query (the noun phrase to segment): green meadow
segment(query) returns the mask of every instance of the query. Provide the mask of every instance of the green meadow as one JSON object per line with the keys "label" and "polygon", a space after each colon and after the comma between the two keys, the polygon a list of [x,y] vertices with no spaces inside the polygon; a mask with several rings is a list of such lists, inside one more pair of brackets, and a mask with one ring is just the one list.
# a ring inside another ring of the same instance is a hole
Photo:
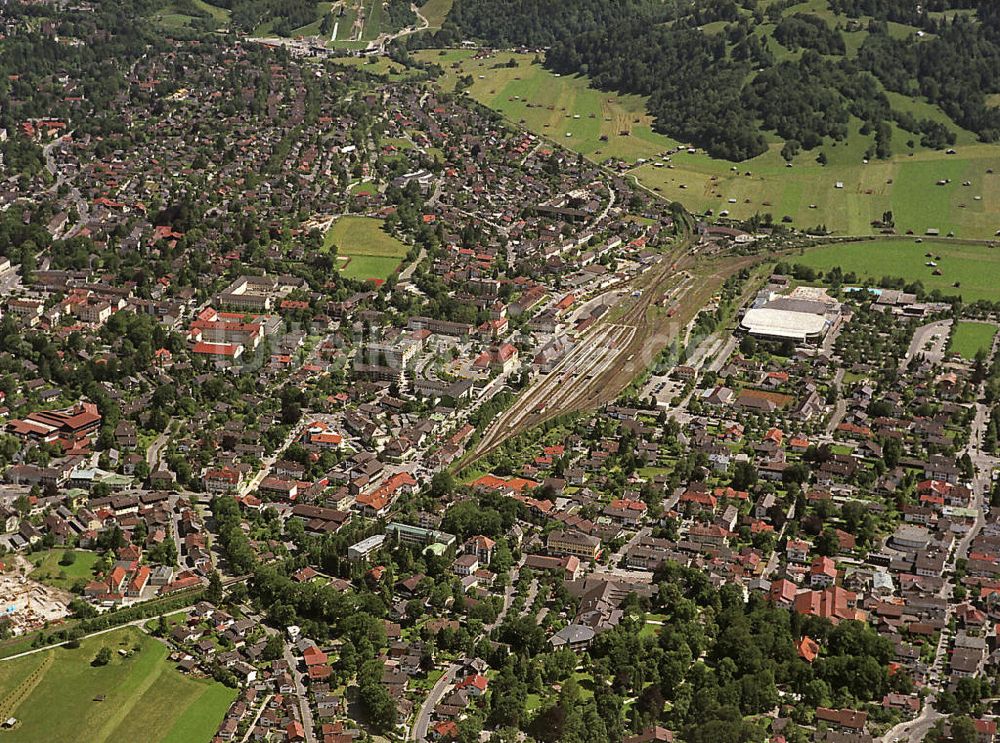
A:
{"label": "green meadow", "polygon": [[[892,210],[897,231],[922,235],[931,229],[965,238],[992,239],[1000,227],[1000,146],[977,143],[974,136],[953,124],[940,110],[925,101],[888,94],[895,107],[947,123],[958,134],[954,154],[920,147],[911,134],[895,129],[892,158],[864,162],[866,151],[874,143],[873,135],[861,135],[861,120],[851,121],[852,135],[844,142],[829,142],[812,151],[802,151],[788,165],[780,154],[783,142],[773,137],[768,152],[739,164],[710,157],[702,151],[691,153],[681,143],[654,131],[642,97],[594,90],[584,76],[558,76],[536,63],[534,55],[502,52],[481,60],[468,50],[428,50],[418,53],[419,59],[436,63],[444,69],[440,84],[449,91],[463,78],[472,80],[467,92],[478,101],[504,114],[509,120],[598,161],[624,160],[639,183],[695,212],[727,213],[735,219],[770,213],[776,221],[786,218],[801,229],[824,226],[834,235],[871,235],[873,221]],[[825,166],[816,161],[821,151],[827,159]]]}
{"label": "green meadow", "polygon": [[[850,243],[833,244],[807,250],[804,255],[788,258],[789,262],[807,265],[822,271],[838,266],[845,272],[854,272],[860,281],[868,281],[875,284],[883,277],[901,277],[909,282],[919,280],[928,291],[936,289],[947,295],[961,295],[966,302],[981,300],[1000,301],[1000,248],[952,243],[947,241],[921,241],[899,239],[889,240],[883,239]],[[926,266],[928,262],[938,263],[936,267]],[[934,275],[935,270],[940,271],[940,275]]]}
{"label": "green meadow", "polygon": [[[132,627],[83,640],[78,649],[57,648],[0,663],[0,710],[4,718],[15,717],[19,723],[1,734],[5,741],[31,743],[50,741],[100,743],[106,741],[143,741],[147,743],[184,743],[211,739],[237,692],[214,682],[183,676],[167,659],[167,646]],[[102,646],[113,651],[109,665],[97,667],[91,664]],[[126,658],[118,654],[120,649],[130,653]]]}

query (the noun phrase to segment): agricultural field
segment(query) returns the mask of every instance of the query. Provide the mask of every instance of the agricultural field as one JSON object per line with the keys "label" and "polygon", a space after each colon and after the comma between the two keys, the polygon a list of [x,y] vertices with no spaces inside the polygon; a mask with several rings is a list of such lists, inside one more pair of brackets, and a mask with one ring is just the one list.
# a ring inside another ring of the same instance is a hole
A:
{"label": "agricultural field", "polygon": [[348,216],[337,220],[326,234],[323,245],[327,250],[334,245],[337,250],[338,260],[342,261],[341,270],[345,276],[352,279],[384,281],[397,269],[408,251],[407,246],[384,231],[382,220],[364,217]]}
{"label": "agricultural field", "polygon": [[[883,277],[903,277],[907,282],[919,280],[928,291],[939,289],[944,295],[961,295],[965,301],[972,302],[982,299],[993,301],[998,299],[997,287],[1000,283],[1000,249],[983,246],[951,243],[946,241],[924,241],[920,243],[903,239],[881,240],[834,244],[807,250],[804,255],[789,258],[790,262],[804,264],[824,272],[838,265],[846,272],[854,272],[860,281],[876,283]],[[928,262],[936,263],[937,267],[926,266]],[[940,271],[940,275],[934,275],[935,270]]]}
{"label": "agricultural field", "polygon": [[948,351],[961,356],[966,359],[974,359],[980,350],[988,353],[991,348],[998,330],[997,326],[991,323],[960,321],[955,326],[949,339]]}
{"label": "agricultural field", "polygon": [[[449,91],[466,75],[473,79],[468,91],[472,97],[535,132],[598,161],[621,159],[633,165],[629,172],[643,185],[695,212],[727,213],[739,219],[769,212],[777,222],[786,216],[798,228],[824,226],[834,235],[872,235],[871,222],[892,210],[897,231],[923,234],[930,229],[964,238],[989,239],[1000,230],[1000,146],[977,143],[974,136],[951,123],[939,109],[925,102],[890,95],[893,105],[919,116],[947,122],[957,133],[955,154],[908,145],[913,136],[895,129],[893,158],[862,162],[874,136],[859,134],[860,120],[851,121],[852,135],[846,142],[832,143],[794,157],[790,168],[780,154],[782,142],[774,138],[767,153],[740,163],[715,159],[700,151],[689,153],[686,146],[668,158],[664,153],[683,144],[653,131],[643,97],[605,93],[591,88],[585,76],[557,76],[534,62],[534,55],[501,53],[487,59],[473,59],[474,52],[427,50],[417,55],[424,61],[435,62],[445,70],[440,84]],[[816,161],[821,151],[828,160],[825,166]]]}
{"label": "agricultural field", "polygon": [[[4,740],[13,742],[56,741],[147,741],[151,743],[176,743],[210,739],[235,696],[236,691],[216,683],[183,676],[167,661],[168,647],[133,628],[127,628],[84,640],[78,649],[59,648],[0,663],[0,710],[5,718],[14,717],[19,721],[15,728],[3,733]],[[114,651],[109,665],[96,667],[91,663],[102,646]],[[58,700],[59,714],[52,714],[53,700]],[[119,656],[118,650],[126,650],[127,657]]]}
{"label": "agricultural field", "polygon": [[29,555],[30,562],[36,567],[30,574],[31,578],[41,583],[66,590],[70,590],[77,581],[91,581],[94,576],[94,567],[100,559],[99,553],[82,550],[68,550],[74,554],[72,564],[62,564],[67,551],[63,549],[55,549],[51,551]]}

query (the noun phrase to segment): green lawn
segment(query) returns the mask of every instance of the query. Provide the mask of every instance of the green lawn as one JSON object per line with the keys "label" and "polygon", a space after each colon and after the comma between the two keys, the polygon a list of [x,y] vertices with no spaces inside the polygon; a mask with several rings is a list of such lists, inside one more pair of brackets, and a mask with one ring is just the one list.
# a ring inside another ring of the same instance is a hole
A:
{"label": "green lawn", "polygon": [[647,623],[640,629],[639,636],[642,637],[654,637],[659,635],[662,629],[661,625],[656,625]]}
{"label": "green lawn", "polygon": [[339,255],[365,255],[402,258],[409,251],[404,244],[383,230],[383,221],[367,217],[345,216],[336,221],[325,236],[324,247],[337,246]]}
{"label": "green lawn", "polygon": [[396,270],[408,251],[407,246],[383,230],[383,220],[354,216],[345,216],[337,220],[326,234],[324,241],[324,249],[336,245],[338,257],[350,259],[342,269],[345,276],[354,279],[365,280],[370,279],[385,280]]}
{"label": "green lawn", "polygon": [[[1000,283],[1000,250],[984,246],[964,245],[940,241],[923,241],[901,240],[877,240],[829,245],[809,250],[803,255],[790,258],[790,262],[805,264],[824,271],[839,265],[845,272],[854,271],[860,281],[878,282],[883,276],[904,278],[908,281],[920,280],[927,291],[938,289],[946,295],[960,295],[969,303],[983,298],[995,302],[1000,296],[997,288]],[[941,276],[932,275],[935,268],[924,265],[930,261],[937,262]]]}
{"label": "green lawn", "polygon": [[[132,627],[85,640],[77,650],[60,648],[0,663],[0,707],[20,721],[15,729],[3,733],[4,740],[25,742],[48,741],[95,743],[102,741],[142,741],[152,743],[210,740],[237,692],[212,682],[182,676],[167,660],[167,647]],[[108,646],[114,653],[111,662],[105,667],[93,667],[91,663],[101,646]],[[142,650],[125,659],[117,655],[118,648],[130,650],[138,644]],[[22,699],[8,710],[9,701],[22,695]],[[98,695],[104,695],[104,701],[94,701]]]}
{"label": "green lawn", "polygon": [[973,360],[980,349],[988,353],[991,348],[997,332],[997,326],[990,323],[959,321],[955,326],[951,335],[948,348],[950,352],[958,354],[966,359]]}
{"label": "green lawn", "polygon": [[[770,151],[739,164],[681,150],[666,160],[662,153],[683,144],[654,131],[642,97],[603,92],[589,87],[589,79],[580,76],[560,77],[532,62],[534,54],[499,53],[489,59],[474,59],[472,50],[424,50],[417,57],[438,64],[445,70],[440,82],[447,91],[453,89],[461,76],[471,76],[470,96],[530,130],[599,161],[617,157],[636,166],[629,172],[646,186],[694,211],[728,212],[739,219],[769,212],[777,221],[788,215],[796,227],[807,228],[823,225],[834,234],[872,235],[872,221],[893,210],[897,231],[921,234],[930,228],[968,238],[991,238],[1000,227],[1000,146],[976,143],[974,135],[953,124],[941,110],[925,101],[894,97],[894,107],[945,123],[957,133],[956,155],[906,144],[915,136],[895,129],[892,159],[863,163],[865,151],[873,144],[873,135],[860,135],[861,120],[850,121],[851,135],[846,142],[829,142],[813,151],[799,153],[790,169],[780,155],[783,142],[769,134]],[[829,162],[823,167],[815,161],[821,150]],[[936,185],[938,180],[951,180],[945,186]],[[505,66],[513,58],[519,66]]]}
{"label": "green lawn", "polygon": [[365,182],[358,182],[351,186],[350,191],[353,194],[358,195],[362,194],[373,195],[378,191],[378,185],[370,181]]}
{"label": "green lawn", "polygon": [[76,557],[73,564],[64,566],[60,564],[66,549],[55,549],[49,551],[30,555],[29,560],[37,567],[29,575],[34,579],[45,584],[68,590],[79,580],[90,581],[94,576],[94,567],[101,557],[95,552],[80,550],[72,550]]}

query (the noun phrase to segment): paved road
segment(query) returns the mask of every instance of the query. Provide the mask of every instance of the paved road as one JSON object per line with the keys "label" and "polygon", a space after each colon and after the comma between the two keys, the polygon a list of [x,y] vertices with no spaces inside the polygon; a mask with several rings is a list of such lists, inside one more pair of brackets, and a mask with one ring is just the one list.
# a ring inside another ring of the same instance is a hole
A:
{"label": "paved road", "polygon": [[169,429],[158,435],[148,448],[146,455],[146,461],[149,468],[150,472],[156,471],[160,456],[162,451],[169,441],[170,437]]}
{"label": "paved road", "polygon": [[399,281],[407,281],[411,278],[417,267],[426,257],[427,253],[425,249],[421,248],[418,255],[415,260],[402,269],[399,274]]}
{"label": "paved road", "polygon": [[832,436],[837,427],[843,420],[847,411],[847,402],[843,395],[841,390],[844,373],[844,369],[838,369],[835,373],[833,381],[833,386],[837,388],[839,395],[832,412],[826,428],[826,435]]}
{"label": "paved road", "polygon": [[[948,319],[934,322],[917,328],[912,339],[906,356],[901,366],[902,370],[906,370],[916,354],[920,354],[931,363],[937,363],[943,360],[952,320]],[[925,346],[931,342],[931,348],[925,351]]]}
{"label": "paved road", "polygon": [[295,658],[291,652],[290,646],[286,644],[283,655],[284,659],[289,665],[296,689],[302,722],[307,742],[312,743],[316,742],[315,725],[305,686]]}
{"label": "paved road", "polygon": [[434,686],[421,707],[411,730],[411,740],[422,741],[427,740],[427,732],[432,712],[444,696],[451,685],[459,668],[458,664],[452,663]]}
{"label": "paved road", "polygon": [[[889,730],[878,740],[882,743],[896,743],[900,741],[909,741],[916,743],[923,740],[929,730],[938,719],[943,718],[943,714],[936,711],[928,700],[924,706],[919,716],[913,720],[900,723]],[[927,699],[932,700],[933,696]]]}
{"label": "paved road", "polygon": [[302,424],[295,424],[283,443],[276,449],[274,453],[263,460],[261,468],[253,478],[246,480],[240,488],[238,492],[242,495],[254,492],[269,473],[271,469],[285,451],[298,437],[302,431]]}
{"label": "paved road", "polygon": [[262,703],[258,709],[254,718],[248,727],[246,733],[242,739],[242,743],[247,743],[263,712],[273,697],[273,694],[268,694],[264,699]]}
{"label": "paved road", "polygon": [[[118,625],[84,635],[79,638],[79,641],[102,635],[123,629],[129,627],[141,627],[151,620],[157,618],[154,616],[134,620],[125,624]],[[0,662],[8,661],[28,656],[33,654],[50,650],[67,645],[70,641],[65,641],[37,648],[13,655],[0,658]],[[193,608],[196,604],[192,604],[175,610],[171,610],[170,613],[186,612]]]}

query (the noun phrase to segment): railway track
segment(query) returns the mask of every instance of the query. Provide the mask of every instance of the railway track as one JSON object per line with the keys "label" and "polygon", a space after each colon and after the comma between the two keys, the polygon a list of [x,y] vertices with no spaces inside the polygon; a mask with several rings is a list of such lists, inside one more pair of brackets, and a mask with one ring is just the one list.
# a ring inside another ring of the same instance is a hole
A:
{"label": "railway track", "polygon": [[[554,369],[528,389],[510,408],[487,428],[473,453],[460,463],[462,469],[474,464],[498,449],[508,440],[563,414],[597,408],[615,399],[636,376],[648,367],[663,348],[681,333],[684,328],[730,275],[758,261],[755,256],[734,256],[726,259],[713,271],[700,277],[687,272],[696,264],[696,258],[687,251],[691,244],[685,240],[679,247],[683,255],[665,256],[650,274],[641,277],[633,286],[642,289],[642,295],[629,304],[620,315],[610,317],[576,339],[576,344]],[[670,305],[674,314],[667,322],[650,316],[650,310],[657,304]]]}

